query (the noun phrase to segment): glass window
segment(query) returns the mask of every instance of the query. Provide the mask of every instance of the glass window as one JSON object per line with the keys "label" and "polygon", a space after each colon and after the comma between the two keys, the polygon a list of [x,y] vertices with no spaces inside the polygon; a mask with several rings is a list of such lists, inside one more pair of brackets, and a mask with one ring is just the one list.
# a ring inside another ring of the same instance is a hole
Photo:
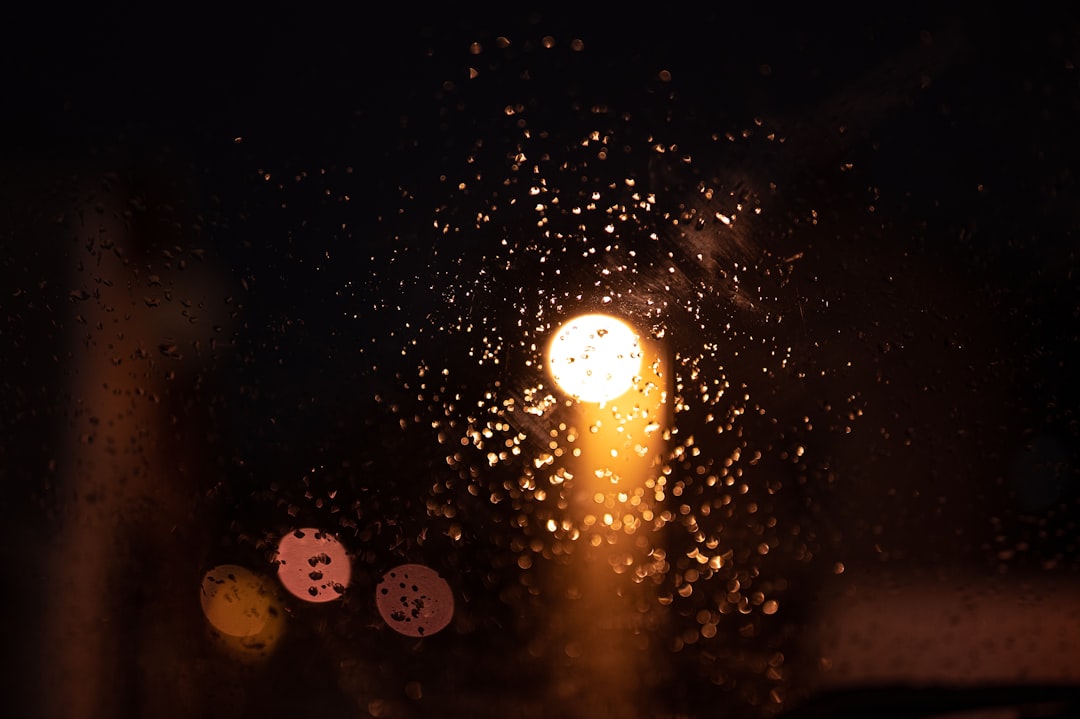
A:
{"label": "glass window", "polygon": [[1076,243],[1080,28],[1073,17],[985,9],[970,17],[907,7],[852,17],[774,8],[469,15],[407,7],[356,20],[328,9],[172,16],[20,10],[3,53],[11,78],[0,180],[3,531],[8,619],[3,696],[18,717],[514,716],[741,717],[874,715],[903,706],[922,716],[1017,705],[1063,715],[1077,704],[1080,642]]}

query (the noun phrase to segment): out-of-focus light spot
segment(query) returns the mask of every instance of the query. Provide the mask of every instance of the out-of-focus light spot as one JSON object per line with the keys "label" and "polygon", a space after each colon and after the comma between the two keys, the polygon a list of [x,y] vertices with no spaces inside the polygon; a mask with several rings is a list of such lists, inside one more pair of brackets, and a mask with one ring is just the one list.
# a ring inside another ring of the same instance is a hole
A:
{"label": "out-of-focus light spot", "polygon": [[237,565],[222,565],[207,572],[202,582],[201,601],[204,614],[209,622],[219,631],[232,636],[252,636],[262,631],[268,620],[272,594],[267,591],[261,578],[245,568]]}
{"label": "out-of-focus light spot", "polygon": [[222,647],[241,659],[263,659],[272,652],[284,632],[285,615],[278,596],[269,580],[239,565],[221,565],[205,573],[201,586],[201,605],[214,637]]}
{"label": "out-of-focus light spot", "polygon": [[342,544],[332,536],[313,528],[302,528],[281,537],[275,559],[278,565],[278,576],[282,584],[291,594],[305,601],[319,603],[337,600],[349,585],[351,574],[351,564],[349,556]]}
{"label": "out-of-focus light spot", "polygon": [[641,371],[642,352],[638,335],[626,324],[620,320],[604,314],[586,314],[572,319],[560,326],[549,343],[547,355],[548,366],[554,380],[564,391],[580,401],[602,403],[618,397],[632,388]]}
{"label": "out-of-focus light spot", "polygon": [[381,617],[392,629],[407,636],[422,637],[434,634],[446,627],[452,618],[454,610],[453,593],[448,583],[429,567],[417,564],[405,564],[394,568],[385,574],[375,588],[376,604]]}

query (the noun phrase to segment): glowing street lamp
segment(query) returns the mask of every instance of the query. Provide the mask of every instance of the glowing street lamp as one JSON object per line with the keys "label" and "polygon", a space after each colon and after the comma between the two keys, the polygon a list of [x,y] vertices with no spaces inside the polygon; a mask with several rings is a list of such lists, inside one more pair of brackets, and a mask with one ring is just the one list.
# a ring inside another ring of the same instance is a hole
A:
{"label": "glowing street lamp", "polygon": [[[576,504],[590,515],[595,511],[594,496],[612,493],[642,492],[661,462],[668,413],[664,353],[659,342],[641,335],[624,321],[608,315],[591,313],[573,317],[558,327],[548,342],[546,364],[553,380],[560,389],[575,400],[569,410],[579,428],[573,450],[566,459],[571,474],[579,477]],[[596,518],[585,516],[587,525]]]}
{"label": "glowing street lamp", "polygon": [[547,363],[553,378],[560,388],[579,401],[601,403],[615,399],[633,388],[641,373],[643,353],[637,333],[622,320],[603,314],[585,314],[567,321],[557,330],[548,346]]}
{"label": "glowing street lamp", "polygon": [[647,669],[639,663],[634,627],[639,620],[639,612],[622,591],[621,581],[612,571],[611,557],[629,556],[651,541],[651,537],[632,536],[652,526],[656,479],[662,468],[669,411],[665,355],[660,342],[643,336],[622,320],[603,314],[586,314],[569,319],[555,330],[547,346],[546,366],[556,386],[571,399],[565,409],[567,443],[563,448],[561,469],[573,480],[566,505],[572,523],[591,534],[584,548],[565,565],[553,566],[550,581],[559,591],[547,635],[567,642],[564,651],[571,663],[568,681],[588,690],[581,715],[618,714],[632,715],[636,709],[633,678]]}

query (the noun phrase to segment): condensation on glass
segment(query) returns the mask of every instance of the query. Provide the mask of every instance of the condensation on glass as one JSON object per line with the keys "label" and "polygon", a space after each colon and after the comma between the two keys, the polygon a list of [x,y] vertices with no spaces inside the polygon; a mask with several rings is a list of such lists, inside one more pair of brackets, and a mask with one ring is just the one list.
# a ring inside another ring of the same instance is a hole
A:
{"label": "condensation on glass", "polygon": [[64,139],[66,153],[17,152],[4,176],[3,394],[8,566],[26,568],[11,599],[20,667],[9,677],[20,714],[50,716],[528,716],[773,717],[845,687],[974,687],[1040,683],[1076,687],[1080,641],[1076,395],[1075,184],[1067,158],[1074,148],[1076,37],[1031,20],[1016,36],[1036,59],[1001,60],[993,24],[960,29],[941,18],[868,25],[847,40],[788,21],[773,35],[761,21],[741,30],[710,14],[689,38],[625,44],[594,26],[532,21],[496,32],[458,26],[355,47],[328,41],[327,74],[364,73],[372,96],[288,74],[308,108],[247,107],[183,123]]}

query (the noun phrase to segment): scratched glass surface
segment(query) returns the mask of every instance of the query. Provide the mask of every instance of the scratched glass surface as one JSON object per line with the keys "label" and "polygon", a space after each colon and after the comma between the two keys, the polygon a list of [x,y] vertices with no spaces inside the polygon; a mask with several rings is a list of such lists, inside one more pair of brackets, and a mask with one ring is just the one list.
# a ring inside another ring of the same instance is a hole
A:
{"label": "scratched glass surface", "polygon": [[[737,11],[654,20],[621,30],[601,17],[397,18],[376,35],[320,17],[273,18],[265,35],[245,33],[247,17],[179,21],[201,51],[126,32],[138,18],[110,25],[113,43],[55,56],[9,52],[25,95],[3,173],[2,438],[8,615],[15,620],[4,694],[19,716],[472,716],[774,717],[847,687],[1076,686],[1080,630],[1077,459],[1076,135],[1080,33],[1064,18],[882,13],[841,29],[824,18]],[[56,42],[84,37],[74,21]]]}

